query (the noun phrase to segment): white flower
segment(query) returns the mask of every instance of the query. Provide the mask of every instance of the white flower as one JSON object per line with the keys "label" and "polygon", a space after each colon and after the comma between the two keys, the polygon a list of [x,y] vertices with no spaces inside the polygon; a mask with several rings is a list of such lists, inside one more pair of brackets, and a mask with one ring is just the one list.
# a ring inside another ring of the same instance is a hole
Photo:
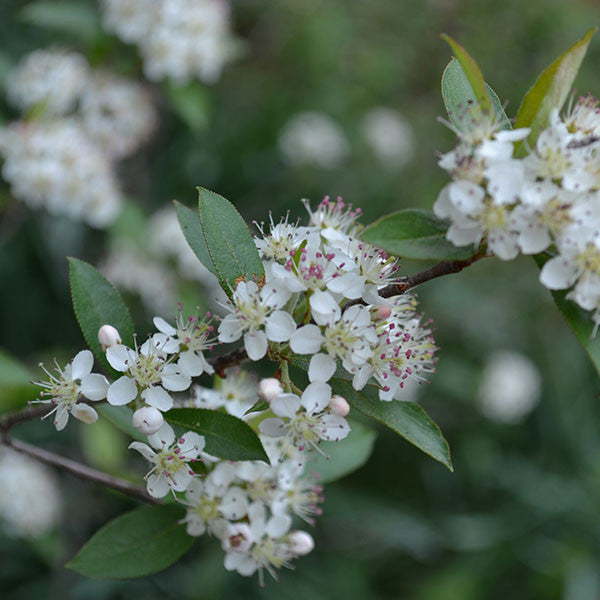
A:
{"label": "white flower", "polygon": [[262,236],[262,240],[256,237],[254,239],[256,246],[263,258],[268,260],[272,259],[281,262],[287,261],[289,257],[294,255],[294,251],[301,245],[305,238],[304,234],[305,232],[294,225],[288,223],[289,213],[279,223],[275,224],[271,214],[269,215],[270,223],[270,228],[268,234],[265,234],[264,227],[264,223],[255,223]]}
{"label": "white flower", "polygon": [[214,471],[203,480],[198,478],[192,480],[186,491],[186,498],[187,510],[185,520],[187,534],[195,536],[201,536],[207,531],[215,533],[212,528],[216,521],[223,518],[230,521],[240,520],[246,516],[248,508],[247,496],[243,490],[237,486],[226,487],[216,484],[213,475]]}
{"label": "white flower", "polygon": [[259,428],[262,433],[268,436],[277,438],[284,437],[283,452],[288,444],[292,444],[302,451],[307,447],[317,449],[320,440],[337,441],[346,437],[351,429],[345,419],[326,412],[331,396],[331,387],[325,383],[316,382],[308,385],[304,391],[301,398],[294,394],[282,394],[270,404],[270,409],[280,418],[269,418],[264,420],[259,424]]}
{"label": "white flower", "polygon": [[479,397],[481,405],[481,411],[488,417],[496,421],[504,423],[516,423],[522,420],[535,406],[539,400],[541,389],[541,380],[539,372],[533,363],[525,356],[517,352],[509,351],[497,351],[487,359],[479,389]]}
{"label": "white flower", "polygon": [[44,382],[35,382],[47,390],[41,393],[42,398],[49,396],[49,399],[43,399],[35,402],[55,404],[55,407],[46,416],[55,413],[54,423],[58,431],[63,430],[68,421],[69,414],[86,423],[94,423],[98,417],[97,412],[89,405],[78,402],[83,396],[89,400],[98,401],[106,398],[109,387],[108,381],[103,375],[91,373],[93,365],[93,354],[88,350],[83,350],[76,355],[71,363],[62,370],[55,360],[57,376],[54,375],[40,364],[51,380]]}
{"label": "white flower", "polygon": [[[184,491],[193,480],[194,474],[188,463],[196,461],[205,445],[204,437],[189,431],[176,440],[174,431],[168,423],[164,423],[158,432],[147,437],[152,448],[146,444],[139,442],[132,442],[128,447],[139,452],[150,462],[154,465],[150,472],[146,475],[148,493],[152,496],[158,498],[164,497],[169,491],[178,492]],[[157,453],[151,448],[157,449]]]}
{"label": "white flower", "polygon": [[342,164],[349,152],[349,145],[342,129],[332,118],[322,113],[310,112],[302,112],[292,117],[284,126],[279,136],[278,142],[280,150],[287,162],[296,167],[305,166],[313,166],[326,169],[336,168]]}
{"label": "white flower", "polygon": [[163,348],[166,341],[165,335],[159,334],[147,340],[142,346],[134,350],[120,344],[109,347],[106,352],[107,360],[115,370],[126,373],[109,386],[107,397],[108,403],[115,405],[125,405],[137,398],[139,392],[145,404],[163,411],[168,411],[173,405],[173,400],[166,390],[173,391],[184,391],[191,385],[191,379],[185,370],[174,364],[168,362],[167,355]]}
{"label": "white flower", "polygon": [[179,359],[178,364],[184,372],[193,377],[199,376],[203,373],[214,374],[214,369],[206,360],[203,353],[206,350],[212,350],[215,339],[212,335],[215,329],[210,323],[210,313],[206,314],[206,319],[199,320],[196,316],[190,316],[185,320],[182,311],[182,305],[180,305],[176,320],[176,327],[172,326],[160,317],[154,317],[153,323],[159,331],[169,337],[163,347],[166,353],[179,353]]}
{"label": "white flower", "polygon": [[[254,542],[248,549],[248,544],[223,544],[227,551],[224,563],[225,569],[229,571],[234,570],[244,576],[250,576],[259,570],[259,583],[263,586],[263,569],[267,570],[272,577],[276,579],[276,569],[290,566],[289,562],[293,555],[284,536],[289,530],[291,523],[291,517],[283,515],[275,515],[267,519],[266,507],[258,501],[250,505],[248,512],[249,521],[248,530],[243,537]],[[235,531],[237,536],[241,531]]]}
{"label": "white flower", "polygon": [[415,138],[413,130],[409,122],[398,112],[390,108],[378,107],[370,110],[363,118],[361,124],[361,131],[364,138],[371,148],[378,160],[388,169],[401,168],[411,161],[414,154]]}
{"label": "white flower", "polygon": [[106,324],[100,327],[98,331],[98,341],[100,345],[104,351],[109,347],[121,343],[121,338],[119,333],[117,329],[110,325]]}
{"label": "white flower", "polygon": [[[290,296],[290,292],[277,281],[264,285],[260,290],[257,284],[252,281],[241,281],[237,286],[233,294],[233,304],[229,303],[226,307],[233,312],[223,319],[219,327],[219,340],[227,343],[236,341],[244,334],[244,344],[250,360],[260,360],[266,353],[269,340],[280,342],[287,341],[297,327],[290,314],[281,310],[273,310],[283,307]],[[266,331],[262,331],[263,326]]]}

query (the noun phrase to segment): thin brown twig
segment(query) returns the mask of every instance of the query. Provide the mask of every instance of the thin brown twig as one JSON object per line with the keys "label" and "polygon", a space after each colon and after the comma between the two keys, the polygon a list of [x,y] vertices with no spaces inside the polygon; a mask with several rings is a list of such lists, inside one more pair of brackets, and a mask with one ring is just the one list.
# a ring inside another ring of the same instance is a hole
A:
{"label": "thin brown twig", "polygon": [[42,416],[48,409],[48,405],[29,406],[19,411],[13,412],[0,417],[0,442],[6,446],[35,458],[45,463],[66,471],[80,478],[98,483],[149,503],[157,503],[157,500],[149,495],[146,490],[127,481],[97,470],[79,462],[64,457],[55,453],[29,444],[20,440],[12,439],[9,435],[10,430],[16,425]]}

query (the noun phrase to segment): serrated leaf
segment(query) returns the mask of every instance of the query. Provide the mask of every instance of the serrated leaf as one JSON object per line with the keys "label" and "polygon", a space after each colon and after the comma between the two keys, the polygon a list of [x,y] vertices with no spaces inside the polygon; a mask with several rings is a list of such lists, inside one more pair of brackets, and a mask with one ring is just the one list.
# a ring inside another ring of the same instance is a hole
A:
{"label": "serrated leaf", "polygon": [[205,452],[227,460],[241,461],[248,460],[261,460],[269,463],[268,457],[257,435],[249,425],[240,419],[228,414],[208,409],[186,408],[176,408],[165,413],[165,419],[172,424],[197,433],[204,436],[206,441]]}
{"label": "serrated leaf", "polygon": [[318,483],[328,483],[341,478],[353,472],[363,466],[368,460],[372,452],[376,434],[373,430],[362,424],[355,421],[350,423],[351,431],[346,438],[337,442],[323,442],[318,445],[325,456],[318,455],[307,463],[305,470],[308,473],[315,472],[319,474]]}
{"label": "serrated leaf", "polygon": [[[470,108],[477,103],[477,98],[458,59],[452,58],[442,74],[441,87],[442,95],[445,107],[451,122],[457,129],[462,130],[465,126],[465,120],[471,118],[472,113]],[[511,128],[510,122],[497,95],[489,85],[485,83],[485,89],[491,101],[493,110],[502,128]]]}
{"label": "serrated leaf", "polygon": [[476,62],[462,46],[451,37],[446,34],[442,34],[441,38],[449,44],[455,56],[458,60],[465,74],[479,106],[483,112],[489,112],[492,108],[492,104],[488,95],[482,73]]}
{"label": "serrated leaf", "polygon": [[148,438],[132,425],[132,421],[133,411],[127,406],[114,406],[107,403],[105,404],[100,404],[95,406],[96,410],[109,422],[132,439],[146,443]]}
{"label": "serrated leaf", "polygon": [[167,98],[171,107],[174,111],[188,126],[192,131],[201,131],[207,128],[209,123],[210,103],[210,96],[204,86],[198,82],[194,81],[189,83],[181,85],[168,84],[164,85]]}
{"label": "serrated leaf", "polygon": [[[594,324],[591,317],[591,313],[580,308],[576,303],[565,298],[569,290],[550,291],[554,300],[561,313],[574,333],[600,376],[600,335],[593,336]],[[537,254],[534,258],[540,270],[547,260],[547,257]]]}
{"label": "serrated leaf", "polygon": [[177,216],[180,226],[188,244],[203,265],[216,276],[216,271],[207,248],[199,215],[198,213],[179,202],[175,201],[175,205]]}
{"label": "serrated leaf", "polygon": [[185,514],[185,508],[175,504],[167,504],[140,508],[118,517],[97,531],[66,566],[71,569],[85,576],[104,579],[124,579],[142,577],[161,571],[174,563],[194,545],[195,538],[186,535],[185,526],[179,522]]}
{"label": "serrated leaf", "polygon": [[365,228],[361,233],[360,238],[384,250],[389,254],[410,259],[455,260],[466,260],[473,255],[473,246],[457,247],[446,239],[447,224],[435,216],[432,212],[421,209],[404,209],[382,217]]}
{"label": "serrated leaf", "polygon": [[97,12],[92,7],[80,2],[72,1],[56,1],[45,0],[28,3],[19,14],[20,20],[47,30],[54,30],[72,35],[87,43],[92,42],[103,35]]}
{"label": "serrated leaf", "polygon": [[99,328],[105,324],[113,325],[119,332],[123,343],[132,347],[134,328],[130,314],[118,291],[100,272],[91,265],[83,261],[69,257],[69,272],[72,301],[75,314],[86,342],[98,359],[109,372],[114,372],[107,361],[98,341],[97,336]]}
{"label": "serrated leaf", "polygon": [[221,196],[205,189],[199,187],[199,214],[206,245],[217,276],[222,287],[227,294],[231,295],[231,290],[235,288],[239,277],[248,280],[259,279],[264,273],[263,265],[249,230],[239,213],[231,203]]}
{"label": "serrated leaf", "polygon": [[267,410],[269,410],[270,406],[269,405],[265,400],[261,399],[259,399],[254,405],[247,410],[245,411],[244,415],[246,415],[257,412],[263,412]]}
{"label": "serrated leaf", "polygon": [[[561,109],[571,89],[590,42],[598,28],[594,27],[587,32],[585,36],[560,56],[540,74],[533,85],[523,98],[517,114],[515,128],[531,127],[531,132],[527,141],[532,148],[535,144],[540,133],[547,125],[552,108]],[[518,155],[522,142],[518,142],[515,146],[515,155]]]}
{"label": "serrated leaf", "polygon": [[[378,387],[368,384],[362,391],[357,391],[352,387],[351,376],[339,366],[333,377],[328,381],[335,393],[345,398],[353,409],[380,422],[433,458],[440,462],[453,471],[449,447],[440,429],[431,419],[420,405],[412,402],[398,401],[383,401],[379,399]],[[294,356],[290,362],[294,366],[308,372],[309,358],[302,356]]]}

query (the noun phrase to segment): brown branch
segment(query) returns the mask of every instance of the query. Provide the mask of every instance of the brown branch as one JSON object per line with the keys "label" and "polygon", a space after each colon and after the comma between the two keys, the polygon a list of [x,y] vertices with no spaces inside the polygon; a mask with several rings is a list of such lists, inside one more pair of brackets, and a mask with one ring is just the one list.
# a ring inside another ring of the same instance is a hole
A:
{"label": "brown branch", "polygon": [[222,355],[214,357],[208,359],[208,362],[212,365],[219,376],[224,377],[224,370],[229,367],[237,365],[248,358],[245,348],[240,348]]}
{"label": "brown branch", "polygon": [[48,405],[40,405],[38,406],[30,406],[22,410],[4,415],[0,419],[0,443],[37,459],[52,466],[57,467],[85,480],[93,481],[149,503],[159,503],[156,499],[150,496],[145,489],[137,486],[125,480],[110,475],[73,460],[64,457],[50,451],[45,450],[22,441],[13,439],[9,435],[10,429],[15,425],[43,416],[48,410]]}
{"label": "brown branch", "polygon": [[[459,272],[481,259],[487,256],[486,254],[476,254],[467,260],[441,261],[429,269],[404,278],[396,284],[391,284],[378,291],[378,295],[382,298],[387,298],[403,294],[408,290],[433,279],[443,276]],[[343,306],[342,310],[354,305],[361,304],[367,304],[359,298],[348,302]]]}

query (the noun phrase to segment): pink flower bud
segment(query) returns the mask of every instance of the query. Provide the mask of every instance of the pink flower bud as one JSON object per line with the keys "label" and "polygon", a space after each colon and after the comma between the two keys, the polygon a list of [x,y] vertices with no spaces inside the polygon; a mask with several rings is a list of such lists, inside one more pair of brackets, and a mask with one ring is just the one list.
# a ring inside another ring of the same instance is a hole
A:
{"label": "pink flower bud", "polygon": [[331,414],[341,417],[346,417],[350,411],[350,407],[347,401],[342,397],[338,395],[333,395],[330,401],[329,406]]}
{"label": "pink flower bud", "polygon": [[162,427],[164,420],[162,413],[157,409],[153,407],[145,406],[134,412],[132,419],[133,426],[145,435],[150,435],[155,433]]}
{"label": "pink flower bud", "polygon": [[311,535],[303,531],[298,530],[290,533],[287,539],[288,547],[293,554],[297,556],[302,556],[311,552],[314,547],[314,541]]}
{"label": "pink flower bud", "polygon": [[272,378],[267,378],[260,381],[259,386],[259,390],[258,394],[265,402],[269,403],[275,399],[283,393],[283,389],[278,379]]}
{"label": "pink flower bud", "polygon": [[98,340],[101,346],[104,352],[107,348],[121,343],[120,335],[117,329],[110,325],[106,324],[99,328],[98,335]]}
{"label": "pink flower bud", "polygon": [[384,320],[390,317],[392,312],[392,308],[387,304],[381,304],[373,307],[372,312],[373,318],[376,320]]}

